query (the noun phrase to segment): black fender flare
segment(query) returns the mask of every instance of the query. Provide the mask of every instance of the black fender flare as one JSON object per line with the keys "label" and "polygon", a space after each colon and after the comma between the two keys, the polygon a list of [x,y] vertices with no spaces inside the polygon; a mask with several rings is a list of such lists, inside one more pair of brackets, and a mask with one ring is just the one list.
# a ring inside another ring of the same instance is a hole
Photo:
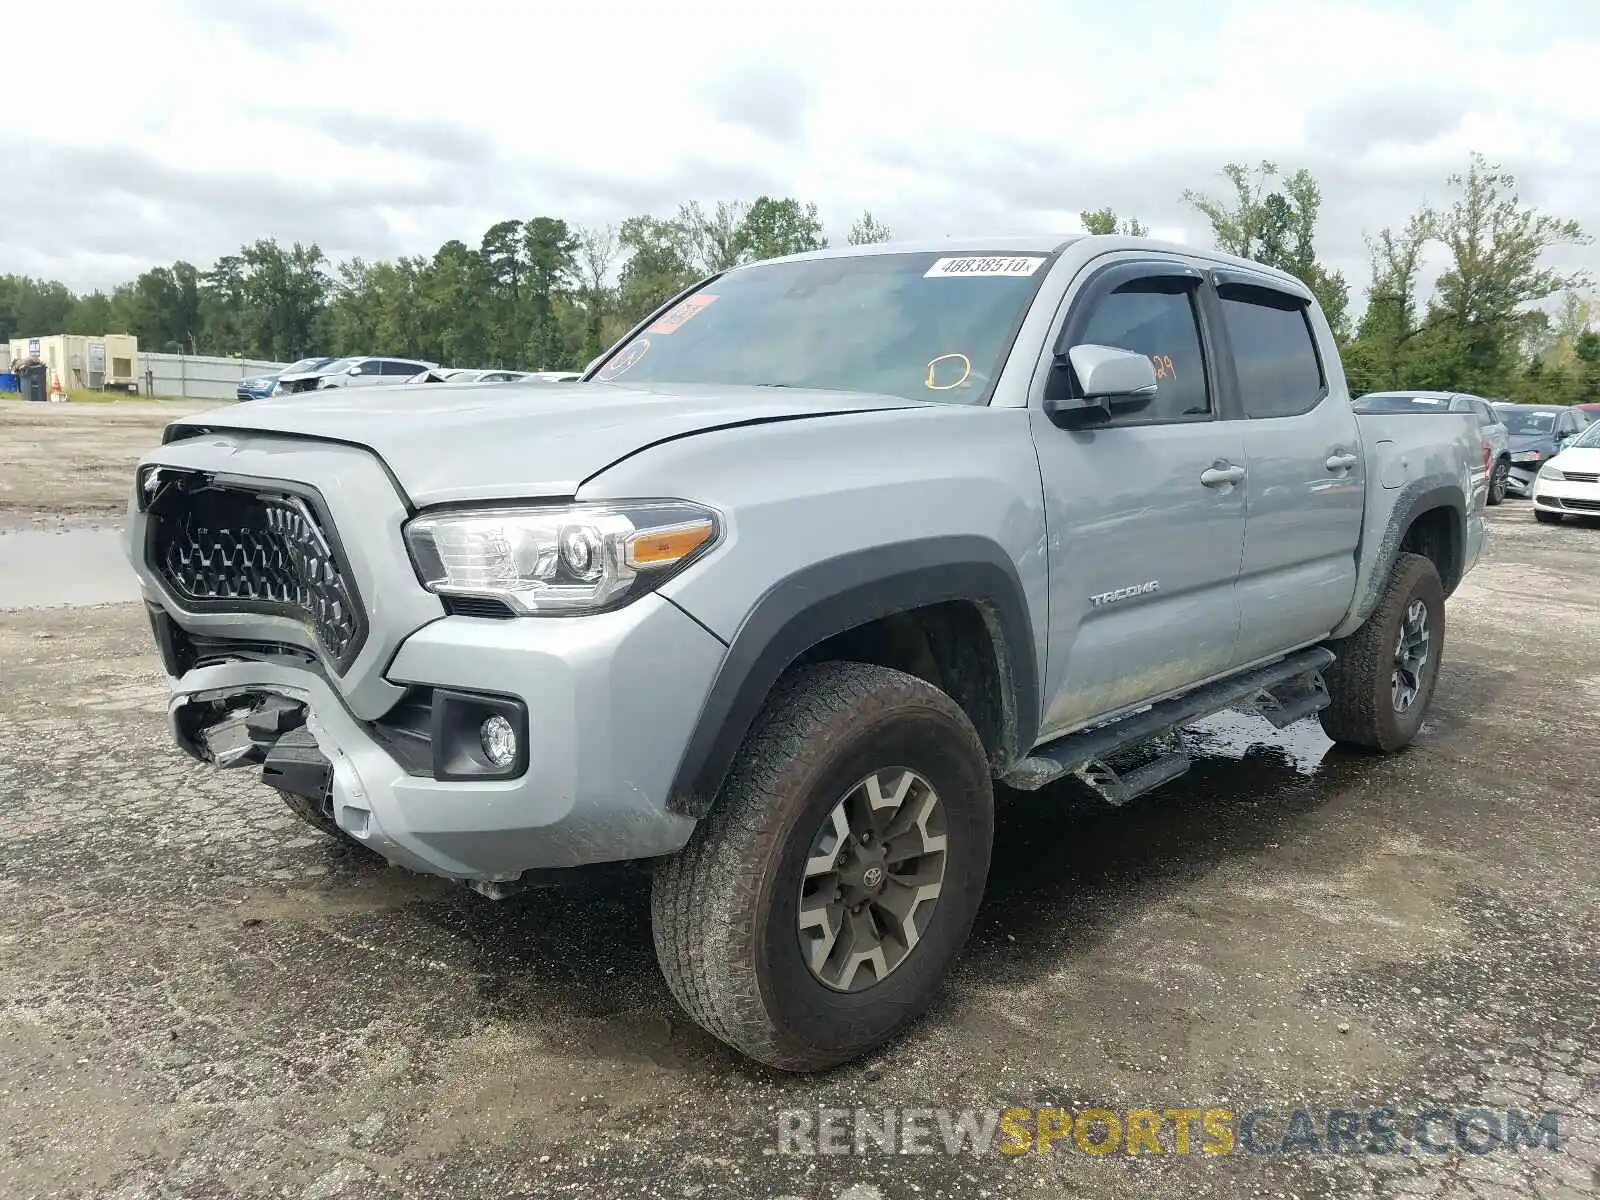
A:
{"label": "black fender flare", "polygon": [[993,642],[1005,712],[1002,757],[1018,758],[1032,746],[1038,726],[1039,688],[1032,622],[1015,563],[997,543],[979,536],[940,536],[869,548],[813,563],[779,580],[760,597],[734,634],[681,759],[666,801],[670,811],[699,818],[708,812],[761,707],[784,671],[808,650],[834,636],[894,613],[948,601],[970,601],[979,607]]}
{"label": "black fender flare", "polygon": [[1455,544],[1452,551],[1459,557],[1449,572],[1440,571],[1446,597],[1450,595],[1462,577],[1460,556],[1464,556],[1467,544],[1467,503],[1459,483],[1441,483],[1434,477],[1406,484],[1396,501],[1380,541],[1374,549],[1377,559],[1356,609],[1360,621],[1364,622],[1374,609],[1386,585],[1406,536],[1419,516],[1434,509],[1445,508],[1453,512],[1455,527]]}

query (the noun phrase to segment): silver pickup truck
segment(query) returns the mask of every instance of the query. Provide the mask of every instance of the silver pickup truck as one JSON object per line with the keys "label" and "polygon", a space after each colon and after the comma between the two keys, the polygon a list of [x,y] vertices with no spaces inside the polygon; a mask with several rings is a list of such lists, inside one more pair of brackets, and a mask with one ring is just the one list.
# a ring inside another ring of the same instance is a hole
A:
{"label": "silver pickup truck", "polygon": [[174,422],[136,470],[127,543],[171,683],[170,726],[180,747],[217,767],[254,767],[308,823],[411,869],[454,878],[493,898],[599,866],[649,870],[657,954],[673,993],[698,1024],[753,1058],[789,1070],[821,1069],[874,1048],[925,1010],[972,927],[989,871],[995,785],[1031,790],[1069,776],[1118,805],[1184,772],[1183,726],[1222,708],[1251,707],[1279,726],[1315,714],[1338,743],[1393,753],[1416,737],[1444,650],[1445,600],[1480,556],[1488,478],[1472,416],[1355,415],[1326,318],[1299,281],[1250,262],[1156,241],[1111,236],[850,247],[741,267],[701,282],[648,317],[569,385],[341,391],[288,405],[239,405]]}

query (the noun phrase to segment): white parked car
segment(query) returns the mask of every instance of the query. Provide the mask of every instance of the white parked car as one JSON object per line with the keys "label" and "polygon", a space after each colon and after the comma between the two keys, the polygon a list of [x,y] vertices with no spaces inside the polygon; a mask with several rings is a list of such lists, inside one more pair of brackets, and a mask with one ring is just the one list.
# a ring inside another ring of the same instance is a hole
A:
{"label": "white parked car", "polygon": [[1559,523],[1565,515],[1600,517],[1600,422],[1590,425],[1577,439],[1545,462],[1533,480],[1531,492],[1535,518],[1542,522]]}
{"label": "white parked car", "polygon": [[403,359],[374,356],[347,356],[330,361],[312,371],[279,376],[270,395],[275,396],[300,393],[337,387],[362,386],[405,383],[412,375],[434,368],[437,364],[423,360]]}
{"label": "white parked car", "polygon": [[511,370],[484,369],[435,368],[420,372],[409,379],[409,383],[447,382],[460,383],[485,382],[519,382],[537,379],[537,373]]}
{"label": "white parked car", "polygon": [[338,372],[324,374],[316,385],[318,390],[340,387],[367,386],[386,384],[401,384],[419,373],[436,368],[439,364],[423,360],[402,359],[372,356],[352,359]]}

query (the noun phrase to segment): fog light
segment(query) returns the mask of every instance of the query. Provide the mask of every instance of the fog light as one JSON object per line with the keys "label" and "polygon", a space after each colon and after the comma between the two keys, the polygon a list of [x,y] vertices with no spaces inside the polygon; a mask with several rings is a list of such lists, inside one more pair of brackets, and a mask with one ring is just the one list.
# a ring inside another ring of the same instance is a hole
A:
{"label": "fog light", "polygon": [[483,722],[480,729],[480,741],[486,757],[491,764],[498,768],[508,767],[516,760],[518,748],[515,728],[505,716],[492,715]]}

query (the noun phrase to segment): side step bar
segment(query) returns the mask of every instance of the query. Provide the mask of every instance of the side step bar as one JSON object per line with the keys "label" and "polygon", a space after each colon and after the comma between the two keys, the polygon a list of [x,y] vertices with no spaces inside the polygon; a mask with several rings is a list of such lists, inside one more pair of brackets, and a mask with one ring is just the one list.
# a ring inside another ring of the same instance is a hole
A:
{"label": "side step bar", "polygon": [[[1021,790],[1036,790],[1067,775],[1075,775],[1110,803],[1120,805],[1182,775],[1191,764],[1178,731],[1184,725],[1229,708],[1247,705],[1255,708],[1279,729],[1325,708],[1331,702],[1321,672],[1335,661],[1335,654],[1323,647],[1312,647],[1273,663],[1208,685],[1108,723],[1078,731],[1031,752],[1002,779],[1005,784]],[[1166,735],[1173,735],[1174,749],[1121,770],[1110,760],[1145,746]]]}

